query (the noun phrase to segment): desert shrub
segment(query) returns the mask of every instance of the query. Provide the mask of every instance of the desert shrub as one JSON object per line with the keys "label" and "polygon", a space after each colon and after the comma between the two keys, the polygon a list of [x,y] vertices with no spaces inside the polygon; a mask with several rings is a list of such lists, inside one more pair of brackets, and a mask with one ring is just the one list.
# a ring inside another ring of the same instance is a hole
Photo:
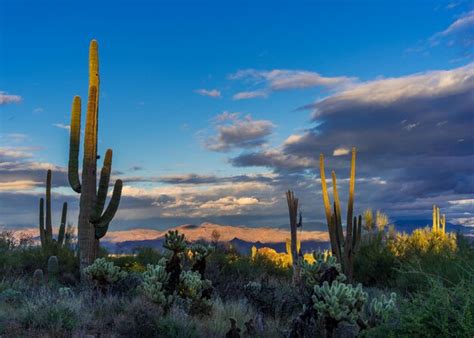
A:
{"label": "desert shrub", "polygon": [[8,288],[0,292],[0,302],[4,302],[12,305],[21,303],[22,302],[24,298],[22,292],[16,290],[11,288]]}
{"label": "desert shrub", "polygon": [[408,258],[422,254],[434,253],[440,255],[451,256],[457,251],[457,244],[456,235],[452,233],[433,232],[430,228],[426,228],[422,229],[415,229],[411,235],[404,233],[397,234],[395,239],[388,242],[388,247],[397,257]]}
{"label": "desert shrub", "polygon": [[399,302],[399,309],[390,320],[382,324],[364,332],[365,336],[376,337],[384,336],[395,337],[470,337],[474,336],[474,284],[471,282],[463,282],[451,287],[447,287],[436,278],[430,278],[431,288],[424,291],[418,292]]}
{"label": "desert shrub", "polygon": [[137,248],[135,258],[136,262],[146,267],[149,263],[150,264],[156,265],[163,257],[163,255],[158,251],[152,248],[148,247]]}
{"label": "desert shrub", "polygon": [[117,333],[126,337],[160,337],[160,330],[158,321],[161,316],[162,318],[162,311],[160,307],[144,298],[140,297],[137,297],[128,302],[116,317],[114,323]]}
{"label": "desert shrub", "polygon": [[60,301],[51,301],[51,298],[42,295],[38,295],[25,302],[20,315],[19,321],[24,329],[29,330],[42,331],[48,335],[53,336],[62,336],[74,330],[78,325],[80,315],[75,303],[70,302],[70,300]]}
{"label": "desert shrub", "polygon": [[207,267],[207,272],[206,277],[213,281],[213,286],[217,291],[219,295],[225,299],[237,299],[245,297],[245,285],[252,281],[257,281],[267,277],[289,282],[291,279],[291,269],[279,267],[265,257],[258,255],[254,260],[249,256],[241,255],[235,251],[220,248],[209,256]]}
{"label": "desert shrub", "polygon": [[358,282],[363,283],[364,286],[381,286],[386,287],[393,284],[397,274],[396,268],[399,266],[397,258],[387,246],[382,234],[381,232],[368,236],[364,236],[354,256],[354,279]]}

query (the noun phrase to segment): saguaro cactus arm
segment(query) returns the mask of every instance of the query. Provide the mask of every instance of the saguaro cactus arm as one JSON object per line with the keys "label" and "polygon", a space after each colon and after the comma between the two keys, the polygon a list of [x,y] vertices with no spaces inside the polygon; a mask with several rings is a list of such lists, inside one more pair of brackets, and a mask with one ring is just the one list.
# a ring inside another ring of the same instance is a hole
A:
{"label": "saguaro cactus arm", "polygon": [[63,205],[62,210],[61,221],[60,225],[59,230],[57,241],[60,246],[63,245],[65,236],[65,232],[67,213],[67,202],[64,202]]}
{"label": "saguaro cactus arm", "polygon": [[46,241],[51,241],[52,239],[52,226],[51,205],[51,178],[52,174],[50,168],[47,172],[46,189],[46,225],[45,223],[46,229],[45,227],[46,235]]}
{"label": "saguaro cactus arm", "polygon": [[44,199],[42,198],[40,198],[39,205],[39,229],[41,245],[43,248],[45,245],[45,239],[44,220]]}
{"label": "saguaro cactus arm", "polygon": [[323,202],[324,204],[328,227],[331,246],[333,254],[337,257],[337,250],[336,252],[337,245],[335,226],[337,222],[332,222],[332,216],[331,205],[327,188],[325,172],[324,163],[324,158],[323,154],[320,154],[320,175],[322,190]]}
{"label": "saguaro cactus arm", "polygon": [[73,100],[71,114],[70,137],[69,161],[68,166],[68,177],[69,183],[72,189],[77,193],[81,193],[81,184],[79,178],[79,154],[80,140],[81,118],[81,100],[79,96],[75,96]]}
{"label": "saguaro cactus arm", "polygon": [[93,224],[96,228],[95,236],[98,239],[102,238],[108,230],[109,223],[111,222],[115,215],[118,209],[120,203],[121,195],[123,184],[122,180],[118,179],[115,183],[111,199],[108,206],[103,214],[99,219],[99,220]]}
{"label": "saguaro cactus arm", "polygon": [[112,150],[108,149],[106,153],[103,166],[101,172],[96,202],[91,215],[91,222],[98,222],[104,209],[106,199],[107,195],[110,178],[112,161]]}

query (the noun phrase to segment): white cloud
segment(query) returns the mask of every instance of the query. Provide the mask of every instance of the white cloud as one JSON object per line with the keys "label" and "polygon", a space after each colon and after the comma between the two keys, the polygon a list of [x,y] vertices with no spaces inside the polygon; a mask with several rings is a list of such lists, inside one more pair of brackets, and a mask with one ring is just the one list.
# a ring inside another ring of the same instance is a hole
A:
{"label": "white cloud", "polygon": [[219,90],[215,89],[210,90],[202,89],[198,89],[194,92],[202,96],[206,96],[210,97],[217,98],[221,97],[221,93]]}
{"label": "white cloud", "polygon": [[17,103],[21,102],[22,99],[21,96],[17,95],[13,95],[6,93],[8,92],[0,91],[0,105],[8,104],[13,103]]}
{"label": "white cloud", "polygon": [[44,109],[42,107],[38,107],[34,109],[33,112],[34,113],[40,113],[44,112]]}
{"label": "white cloud", "polygon": [[70,125],[66,125],[61,123],[56,123],[52,125],[56,127],[58,128],[63,129],[70,131]]}
{"label": "white cloud", "polygon": [[412,98],[428,98],[440,95],[447,95],[456,93],[467,87],[472,86],[474,79],[474,63],[451,70],[444,70],[430,71],[402,77],[379,79],[352,85],[349,88],[317,102],[313,105],[316,109],[313,117],[317,117],[323,110],[326,114],[332,111],[337,111],[344,105],[350,102],[351,104],[358,103],[387,105],[399,101],[406,100]]}
{"label": "white cloud", "polygon": [[464,30],[469,28],[474,27],[474,10],[467,13],[459,18],[451,24],[448,28],[443,31],[436,34],[438,36],[446,36],[457,32],[461,30]]}
{"label": "white cloud", "polygon": [[235,100],[239,100],[257,98],[265,98],[269,95],[268,94],[266,91],[260,90],[256,90],[258,91],[246,91],[237,93],[233,95],[233,99]]}
{"label": "white cloud", "polygon": [[241,80],[245,82],[249,82],[254,85],[262,84],[265,88],[257,90],[240,92],[234,95],[234,100],[247,99],[259,97],[267,97],[271,91],[275,91],[293,89],[299,89],[315,87],[322,87],[332,89],[344,88],[358,79],[344,76],[336,77],[325,77],[316,72],[301,70],[296,70],[276,69],[268,71],[264,70],[246,69],[240,70],[233,74],[229,75],[229,79],[234,80]]}
{"label": "white cloud", "polygon": [[341,147],[336,149],[333,152],[333,156],[341,156],[346,155],[350,153],[350,149],[348,148]]}
{"label": "white cloud", "polygon": [[458,200],[454,200],[448,201],[449,204],[456,205],[470,205],[474,206],[474,199],[462,199]]}
{"label": "white cloud", "polygon": [[284,141],[284,145],[289,145],[297,143],[301,140],[303,136],[302,135],[292,134]]}

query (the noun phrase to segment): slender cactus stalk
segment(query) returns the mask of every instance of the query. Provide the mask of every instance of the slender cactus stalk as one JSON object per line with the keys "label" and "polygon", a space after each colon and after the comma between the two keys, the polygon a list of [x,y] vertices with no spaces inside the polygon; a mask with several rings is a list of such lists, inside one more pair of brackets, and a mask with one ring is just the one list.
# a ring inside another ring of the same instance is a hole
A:
{"label": "slender cactus stalk", "polygon": [[299,255],[297,248],[297,234],[298,202],[298,198],[295,198],[293,191],[287,190],[286,195],[288,206],[290,223],[291,237],[291,252],[293,271],[293,281],[294,285],[299,285],[301,280],[301,271]]}
{"label": "slender cactus stalk", "polygon": [[353,147],[352,152],[349,191],[346,230],[345,238],[342,227],[341,210],[336,175],[334,171],[332,173],[333,191],[334,201],[332,211],[330,205],[330,201],[326,181],[324,169],[324,156],[320,154],[320,173],[323,199],[328,225],[329,235],[333,254],[342,265],[343,270],[349,281],[352,281],[353,269],[353,256],[359,244],[361,236],[362,216],[357,217],[353,216],[355,189],[355,171],[356,149]]}
{"label": "slender cactus stalk", "polygon": [[105,235],[112,220],[119,206],[123,184],[120,179],[115,182],[112,196],[107,207],[105,208],[112,167],[112,149],[107,149],[97,190],[97,183],[98,133],[99,89],[100,80],[99,75],[99,68],[98,45],[96,40],[91,40],[89,54],[89,84],[84,144],[84,151],[82,173],[82,183],[79,178],[79,152],[81,121],[81,100],[79,96],[74,97],[72,105],[68,177],[71,188],[76,192],[81,194],[80,199],[80,207],[78,225],[78,232],[81,276],[85,277],[84,268],[93,263],[97,256],[99,245],[99,240]]}

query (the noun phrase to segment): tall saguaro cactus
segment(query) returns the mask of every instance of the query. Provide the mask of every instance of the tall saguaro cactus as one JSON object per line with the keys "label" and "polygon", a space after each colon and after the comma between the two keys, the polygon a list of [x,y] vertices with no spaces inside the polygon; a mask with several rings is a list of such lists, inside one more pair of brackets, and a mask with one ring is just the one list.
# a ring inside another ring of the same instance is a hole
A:
{"label": "tall saguaro cactus", "polygon": [[352,148],[352,153],[350,177],[347,216],[346,231],[345,238],[342,227],[341,210],[339,196],[337,188],[337,180],[335,172],[332,170],[333,194],[334,199],[333,208],[331,205],[327,187],[324,165],[324,157],[322,153],[320,156],[320,174],[323,199],[328,227],[331,246],[333,254],[342,265],[343,270],[349,281],[352,281],[353,269],[353,256],[361,238],[361,216],[357,217],[353,217],[353,211],[355,187],[355,169],[356,149]]}
{"label": "tall saguaro cactus", "polygon": [[41,244],[42,248],[44,249],[50,246],[55,243],[60,246],[64,244],[67,213],[67,202],[63,203],[61,219],[58,236],[56,241],[53,238],[52,224],[51,207],[51,188],[52,174],[51,170],[47,170],[46,189],[46,218],[44,213],[44,199],[40,197],[39,208],[39,229]]}
{"label": "tall saguaro cactus", "polygon": [[122,188],[122,183],[120,179],[115,182],[113,192],[108,207],[104,210],[110,178],[112,162],[112,149],[107,149],[97,190],[97,166],[98,120],[99,90],[99,71],[98,44],[96,40],[92,40],[90,44],[89,57],[89,85],[87,109],[84,144],[84,149],[82,173],[82,183],[79,178],[79,150],[81,123],[81,100],[79,96],[74,97],[72,105],[68,177],[70,185],[75,192],[80,193],[80,207],[78,223],[78,235],[81,275],[83,275],[84,268],[93,263],[97,256],[99,241],[106,233],[111,222],[119,206]]}

